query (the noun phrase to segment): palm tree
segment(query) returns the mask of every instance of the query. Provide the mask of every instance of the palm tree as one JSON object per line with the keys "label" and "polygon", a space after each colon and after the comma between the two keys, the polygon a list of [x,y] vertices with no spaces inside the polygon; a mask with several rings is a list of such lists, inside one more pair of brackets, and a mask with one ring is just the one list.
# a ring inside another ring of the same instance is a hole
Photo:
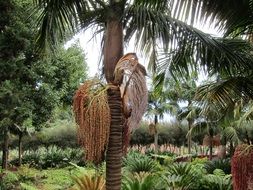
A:
{"label": "palm tree", "polygon": [[149,130],[151,135],[154,135],[154,139],[155,151],[157,154],[158,146],[158,131],[157,126],[158,128],[159,119],[163,119],[165,114],[174,114],[179,110],[179,106],[177,102],[177,95],[174,90],[175,89],[169,89],[165,91],[159,92],[157,92],[154,88],[153,90],[149,92],[148,106],[146,114],[149,117],[153,117],[153,121],[152,122],[149,126],[150,130]]}
{"label": "palm tree", "polygon": [[[92,26],[98,26],[97,33],[104,32],[103,47],[103,70],[107,83],[111,85],[108,96],[111,118],[109,142],[107,152],[107,167],[106,188],[112,190],[120,189],[121,179],[121,140],[123,118],[122,117],[122,108],[119,83],[114,83],[114,72],[116,65],[123,53],[123,41],[128,42],[131,37],[135,36],[138,47],[144,51],[149,53],[151,59],[150,63],[156,62],[156,56],[159,49],[156,44],[160,44],[164,50],[173,50],[172,56],[175,63],[178,63],[182,56],[177,56],[183,52],[187,52],[186,54],[196,55],[196,50],[201,53],[197,55],[199,59],[206,60],[203,65],[216,66],[220,58],[230,63],[237,63],[236,66],[242,66],[243,61],[236,62],[241,59],[241,54],[230,53],[238,47],[226,40],[215,39],[211,36],[207,35],[196,29],[172,17],[169,0],[156,1],[136,0],[64,0],[60,1],[54,0],[35,0],[39,14],[38,23],[38,28],[37,43],[40,50],[45,50],[49,47],[54,50],[54,45],[65,39],[67,34],[74,33]],[[175,64],[173,69],[180,68],[187,69],[184,66],[185,61],[179,64]],[[206,61],[207,55],[215,55],[211,61]],[[191,51],[184,47],[191,47]],[[227,70],[225,67],[218,69]],[[164,77],[163,73],[160,77]]]}

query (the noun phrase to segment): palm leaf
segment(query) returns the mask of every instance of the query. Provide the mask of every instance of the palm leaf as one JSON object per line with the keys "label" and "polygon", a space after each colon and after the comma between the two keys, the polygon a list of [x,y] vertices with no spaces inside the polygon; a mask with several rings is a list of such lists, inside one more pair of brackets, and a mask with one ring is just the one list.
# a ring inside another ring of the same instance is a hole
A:
{"label": "palm leaf", "polygon": [[238,32],[242,34],[248,31],[252,32],[252,0],[238,1],[222,0],[224,1],[214,0],[173,0],[172,4],[175,8],[173,12],[173,16],[184,21],[194,23],[196,24],[201,22],[203,23],[207,22],[214,23],[220,30],[224,30],[227,35],[234,32],[234,31]]}
{"label": "palm leaf", "polygon": [[102,9],[103,1],[96,1],[96,4],[92,1],[87,0],[83,1],[75,0],[61,0],[63,1],[55,0],[33,0],[36,6],[36,10],[39,12],[39,16],[37,22],[38,31],[36,41],[39,51],[44,50],[49,47],[53,49],[54,45],[60,42],[65,39],[67,34],[76,32],[80,30],[80,26],[84,28],[92,24],[96,21],[98,25],[99,22],[104,15],[104,9]]}
{"label": "palm leaf", "polygon": [[187,136],[192,135],[200,134],[203,133],[207,133],[209,128],[208,124],[206,123],[208,122],[198,122],[194,124],[192,128],[188,131]]}
{"label": "palm leaf", "polygon": [[224,137],[228,140],[230,140],[235,143],[238,144],[239,144],[240,140],[239,139],[238,134],[235,128],[230,126],[231,127],[226,127],[223,131],[223,135],[222,133],[223,137]]}
{"label": "palm leaf", "polygon": [[234,105],[235,103],[240,97],[245,99],[246,100],[251,99],[253,96],[253,82],[250,78],[246,77],[232,77],[225,80],[223,80],[219,82],[213,82],[209,84],[201,86],[198,90],[196,95],[196,99],[202,101],[203,105],[204,105],[205,109],[212,104],[218,110],[225,110],[232,104]]}

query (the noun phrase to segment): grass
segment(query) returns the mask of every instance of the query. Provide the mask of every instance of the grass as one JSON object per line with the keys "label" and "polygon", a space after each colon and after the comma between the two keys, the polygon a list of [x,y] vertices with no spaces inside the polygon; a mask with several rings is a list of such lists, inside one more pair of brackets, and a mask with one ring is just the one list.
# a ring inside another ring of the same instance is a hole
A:
{"label": "grass", "polygon": [[[77,168],[71,166],[64,168],[59,169],[55,169],[39,170],[34,168],[30,168],[26,166],[22,166],[17,171],[7,172],[13,174],[18,177],[13,182],[13,184],[9,179],[7,186],[2,189],[10,190],[8,189],[15,190],[60,190],[67,189],[73,186],[74,185],[74,181],[72,177],[80,174],[80,170]],[[91,169],[86,169],[88,173],[94,171]],[[8,184],[10,184],[13,186],[8,186]],[[4,179],[3,182],[4,184]],[[1,187],[0,188],[2,190]]]}

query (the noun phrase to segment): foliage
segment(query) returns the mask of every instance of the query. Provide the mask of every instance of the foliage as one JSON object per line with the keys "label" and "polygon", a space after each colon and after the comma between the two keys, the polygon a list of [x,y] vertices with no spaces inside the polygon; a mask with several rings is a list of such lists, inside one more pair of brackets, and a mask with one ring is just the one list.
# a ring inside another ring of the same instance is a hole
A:
{"label": "foliage", "polygon": [[1,47],[0,65],[2,69],[1,80],[0,102],[2,110],[0,110],[3,120],[8,119],[8,124],[3,122],[0,126],[13,125],[14,122],[22,127],[26,119],[31,119],[33,125],[37,127],[48,120],[50,117],[54,108],[64,101],[66,104],[70,104],[73,91],[85,77],[86,68],[84,62],[84,57],[79,47],[72,47],[67,50],[60,46],[58,48],[57,46],[58,52],[55,56],[49,56],[43,60],[34,52],[33,30],[35,29],[34,22],[36,19],[36,15],[31,16],[29,11],[32,7],[30,0],[24,1],[11,1],[12,5],[11,14],[8,18],[12,20],[8,24],[0,35]]}
{"label": "foliage", "polygon": [[[187,129],[184,125],[176,122],[177,123],[171,122],[173,123],[162,123],[158,125],[157,129],[159,134],[158,137],[158,144],[162,145],[163,144],[172,144],[176,146],[180,146],[186,143],[186,139]],[[148,124],[144,122],[143,122],[139,128],[133,131],[131,138],[130,144],[133,145],[147,145],[153,143],[153,138],[154,137],[149,134]]]}
{"label": "foliage", "polygon": [[212,174],[213,173],[215,169],[219,169],[223,171],[226,174],[231,174],[231,168],[230,159],[217,159],[219,160],[214,160],[206,162],[204,167],[206,170],[208,174]]}
{"label": "foliage", "polygon": [[158,175],[153,174],[148,172],[141,172],[139,173],[133,173],[129,175],[131,176],[124,176],[122,184],[122,190],[152,190],[157,189],[156,187],[158,186],[157,182],[159,182],[159,178]]}
{"label": "foliage", "polygon": [[134,130],[133,131],[131,135],[130,144],[131,145],[136,145],[134,144],[141,145],[139,144],[144,145],[145,145],[153,143],[153,138],[149,133],[148,128],[148,124],[143,122],[142,122],[139,128],[138,128]]}
{"label": "foliage", "polygon": [[232,190],[232,176],[230,175],[226,175],[223,171],[219,169],[215,169],[213,172],[213,174],[209,174],[205,176],[204,177],[206,183],[205,184],[205,188],[209,190]]}
{"label": "foliage", "polygon": [[[23,164],[27,164],[32,167],[40,168],[44,169],[49,168],[55,168],[53,167],[60,168],[65,167],[69,165],[68,162],[72,162],[81,165],[85,164],[84,163],[83,158],[84,160],[84,154],[82,150],[80,149],[76,149],[70,148],[62,149],[55,146],[51,146],[46,149],[47,148],[40,148],[36,150],[25,151],[23,155]],[[18,161],[18,159],[13,159],[15,160],[11,160],[11,164],[16,165]]]}
{"label": "foliage", "polygon": [[104,190],[105,188],[105,181],[104,176],[100,175],[81,175],[83,176],[74,177],[74,181],[76,182],[76,185],[71,188],[70,190],[81,190],[85,189],[94,190]]}
{"label": "foliage", "polygon": [[[32,189],[30,190],[39,189],[67,189],[73,186],[74,182],[70,175],[76,175],[80,173],[74,168],[70,167],[60,169],[56,169],[38,170],[34,168],[31,168],[26,165],[24,165],[14,171],[9,171],[10,175],[13,176],[11,181],[13,182],[11,183],[7,182],[4,177],[0,182],[0,188],[2,184],[3,190],[8,190],[20,189],[27,190]],[[10,179],[9,176],[8,179]]]}
{"label": "foliage", "polygon": [[130,152],[127,156],[127,157],[123,159],[123,165],[124,165],[126,170],[133,173],[149,172],[151,173],[157,171],[158,171],[158,164],[156,161],[149,157],[145,155],[135,152]]}
{"label": "foliage", "polygon": [[194,158],[191,163],[192,165],[199,164],[204,164],[204,166],[207,162],[208,164],[208,158],[204,157],[206,158]]}
{"label": "foliage", "polygon": [[193,165],[186,163],[175,163],[167,167],[167,171],[165,175],[164,179],[168,186],[172,188],[173,189],[197,189],[201,187],[203,180],[202,176],[204,172],[203,173],[203,169],[202,165]]}
{"label": "foliage", "polygon": [[17,185],[19,180],[18,178],[18,174],[17,176],[16,174],[12,172],[7,171],[5,172],[0,174],[1,176],[0,184],[0,188],[6,190],[10,190],[14,189]]}

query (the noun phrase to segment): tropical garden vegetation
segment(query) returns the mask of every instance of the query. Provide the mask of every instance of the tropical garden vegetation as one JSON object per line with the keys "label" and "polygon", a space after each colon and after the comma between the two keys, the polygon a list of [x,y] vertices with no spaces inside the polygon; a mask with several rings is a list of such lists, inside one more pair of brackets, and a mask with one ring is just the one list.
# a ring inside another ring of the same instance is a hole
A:
{"label": "tropical garden vegetation", "polygon": [[[231,189],[240,190],[253,189],[252,151],[253,132],[252,125],[253,103],[253,83],[252,26],[253,4],[251,0],[240,1],[192,0],[93,0],[0,0],[0,63],[1,67],[0,114],[0,141],[2,148],[1,158],[0,189],[101,189],[114,190],[125,189],[129,190],[182,189],[192,190],[209,189]],[[94,78],[89,78],[87,72],[90,63],[86,63],[83,51],[78,43],[68,48],[64,44],[75,35],[91,27],[95,30],[95,35],[102,34],[101,50],[102,74]],[[219,37],[205,33],[198,28],[208,22],[220,31]],[[133,38],[137,53],[131,52],[124,55],[124,49]],[[144,54],[148,63],[146,68],[140,63],[137,54]],[[150,80],[152,85],[147,85],[146,78]],[[205,75],[205,79],[199,78],[200,74]],[[168,115],[173,118],[167,120]]]}

